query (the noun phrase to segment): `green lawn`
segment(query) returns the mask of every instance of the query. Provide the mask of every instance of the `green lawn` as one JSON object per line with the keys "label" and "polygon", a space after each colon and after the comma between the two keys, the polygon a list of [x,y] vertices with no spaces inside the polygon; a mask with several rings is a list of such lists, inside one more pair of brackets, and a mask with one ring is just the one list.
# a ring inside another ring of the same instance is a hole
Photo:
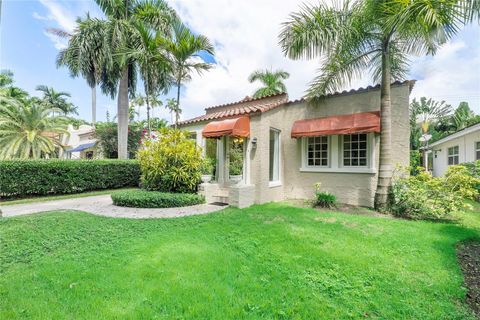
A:
{"label": "green lawn", "polygon": [[72,194],[55,195],[38,197],[34,197],[22,199],[8,199],[0,201],[0,205],[5,206],[5,205],[24,204],[30,203],[41,202],[56,200],[69,199],[86,197],[93,196],[102,195],[106,195],[110,194],[115,191],[122,190],[132,190],[138,188],[123,188],[119,189],[112,189],[92,191],[85,192]]}
{"label": "green lawn", "polygon": [[55,212],[0,220],[0,319],[28,318],[79,319],[239,319],[244,318],[299,319],[473,319],[464,299],[466,291],[462,286],[462,277],[455,255],[455,244],[465,239],[480,238],[480,212],[466,213],[467,227],[457,224],[406,221],[380,217],[358,216],[336,213],[326,213],[279,204],[266,204],[244,209],[229,209],[213,214],[173,219],[147,220],[114,219],[73,212]]}

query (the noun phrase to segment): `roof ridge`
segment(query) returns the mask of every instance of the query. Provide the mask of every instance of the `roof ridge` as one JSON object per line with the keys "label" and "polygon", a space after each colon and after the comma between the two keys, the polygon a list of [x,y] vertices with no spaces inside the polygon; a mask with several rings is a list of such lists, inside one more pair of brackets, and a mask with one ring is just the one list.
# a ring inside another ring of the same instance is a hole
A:
{"label": "roof ridge", "polygon": [[236,101],[234,102],[217,105],[205,108],[204,110],[211,110],[217,108],[231,106],[236,104],[240,104],[250,102],[256,101],[264,99],[271,98],[276,96],[287,95],[287,93],[285,92],[280,92],[282,93],[278,93],[265,96],[256,98],[247,96],[241,100]]}

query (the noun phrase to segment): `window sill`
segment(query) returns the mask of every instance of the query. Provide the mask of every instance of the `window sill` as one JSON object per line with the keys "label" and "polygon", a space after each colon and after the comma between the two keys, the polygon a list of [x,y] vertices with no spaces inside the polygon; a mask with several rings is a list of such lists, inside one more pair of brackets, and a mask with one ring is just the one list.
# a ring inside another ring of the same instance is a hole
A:
{"label": "window sill", "polygon": [[344,168],[346,167],[338,168],[333,168],[327,167],[321,168],[301,167],[299,170],[302,172],[315,172],[336,173],[364,173],[373,174],[377,173],[376,169],[374,168],[357,168],[359,167],[351,168]]}
{"label": "window sill", "polygon": [[270,188],[282,186],[282,185],[281,181],[270,181],[268,185]]}

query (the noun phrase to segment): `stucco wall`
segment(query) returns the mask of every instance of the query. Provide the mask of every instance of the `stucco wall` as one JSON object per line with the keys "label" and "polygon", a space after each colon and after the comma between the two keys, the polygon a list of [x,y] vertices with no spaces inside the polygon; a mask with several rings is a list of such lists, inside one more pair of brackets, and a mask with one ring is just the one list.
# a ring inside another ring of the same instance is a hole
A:
{"label": "stucco wall", "polygon": [[[254,149],[250,139],[248,145],[250,157],[250,169],[248,173],[251,184],[255,186],[255,203],[260,203],[295,198],[312,199],[314,193],[313,186],[316,182],[322,182],[323,189],[334,193],[338,198],[338,202],[371,207],[373,203],[376,187],[379,156],[379,135],[374,135],[371,142],[373,161],[372,173],[332,172],[301,172],[301,139],[291,139],[291,129],[295,120],[380,110],[380,89],[374,89],[366,92],[339,95],[326,98],[316,106],[303,103],[290,103],[264,113],[251,116],[250,127],[250,138],[257,138],[257,144]],[[392,86],[392,132],[393,158],[394,164],[399,164],[405,166],[409,165],[409,117],[408,113],[409,97],[409,88],[408,84]],[[280,130],[280,175],[281,185],[269,186],[269,131],[271,127]],[[200,138],[204,123],[181,127],[189,131],[197,131]],[[199,145],[204,145],[200,140]]]}
{"label": "stucco wall", "polygon": [[480,141],[480,128],[479,130],[469,133],[457,138],[432,146],[433,158],[433,176],[443,176],[448,168],[448,148],[456,146],[459,146],[459,163],[475,161],[475,155],[476,157],[475,148],[475,143]]}
{"label": "stucco wall", "polygon": [[[313,198],[313,185],[317,182],[322,182],[322,188],[335,194],[338,198],[339,202],[364,206],[373,206],[373,201],[376,188],[377,173],[300,172],[301,162],[301,140],[291,139],[291,129],[295,120],[379,110],[380,102],[380,90],[374,90],[367,92],[329,97],[319,104],[315,106],[299,103],[290,104],[253,117],[251,123],[251,137],[258,137],[257,150],[251,160],[252,172],[251,182],[256,185],[256,203],[282,200],[288,198]],[[399,164],[405,166],[409,164],[409,123],[408,118],[409,90],[408,85],[392,86],[392,131],[393,159],[395,164]],[[280,153],[281,157],[280,170],[282,186],[269,187],[269,132],[270,128],[281,130],[280,136],[281,142]],[[374,158],[374,170],[378,171],[379,140],[377,135],[372,143]]]}

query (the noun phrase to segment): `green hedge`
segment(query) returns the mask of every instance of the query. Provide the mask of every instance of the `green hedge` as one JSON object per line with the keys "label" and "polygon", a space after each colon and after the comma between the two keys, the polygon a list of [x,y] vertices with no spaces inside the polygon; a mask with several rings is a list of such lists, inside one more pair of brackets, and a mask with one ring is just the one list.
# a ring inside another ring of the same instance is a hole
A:
{"label": "green hedge", "polygon": [[204,197],[198,194],[180,193],[168,193],[153,191],[142,190],[138,189],[139,190],[127,190],[117,191],[111,194],[112,199],[114,204],[118,206],[142,208],[161,208],[180,207],[194,205],[204,203],[205,201]]}
{"label": "green hedge", "polygon": [[16,160],[0,161],[0,196],[5,197],[13,197],[17,198],[40,195],[61,194],[77,193],[86,191],[118,188],[132,186],[138,186],[140,178],[140,168],[138,162],[133,160],[52,160]]}

